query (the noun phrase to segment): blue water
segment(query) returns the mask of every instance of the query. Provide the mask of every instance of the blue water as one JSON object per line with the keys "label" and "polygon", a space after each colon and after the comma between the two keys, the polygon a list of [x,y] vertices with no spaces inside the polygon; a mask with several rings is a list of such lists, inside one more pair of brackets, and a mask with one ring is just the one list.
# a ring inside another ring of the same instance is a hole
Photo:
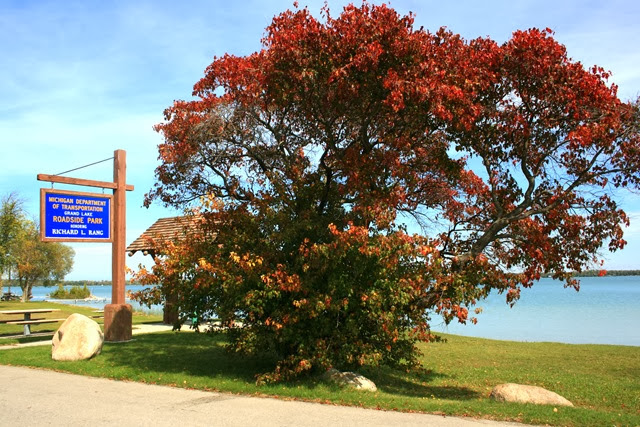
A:
{"label": "blue water", "polygon": [[[483,312],[477,315],[478,323],[463,325],[453,322],[447,326],[441,319],[433,318],[432,329],[438,332],[446,332],[460,335],[531,342],[546,341],[569,343],[610,344],[640,346],[640,276],[621,276],[617,277],[604,277],[582,278],[580,292],[564,288],[562,283],[548,279],[542,279],[530,289],[523,289],[520,299],[512,309],[505,302],[505,296],[493,293],[478,305],[483,308]],[[69,301],[73,304],[102,308],[111,301],[111,286],[89,286],[93,295],[101,299],[100,301]],[[55,288],[36,287],[33,291],[34,301],[48,300],[47,294]],[[128,300],[134,309],[160,314],[162,306],[154,306],[150,309]],[[144,286],[127,286],[127,290],[136,291]],[[14,292],[20,289],[12,288]]]}
{"label": "blue water", "polygon": [[[54,300],[49,297],[49,293],[54,291],[57,287],[34,287],[32,293],[33,297],[31,301],[54,301],[59,303],[63,303],[88,307],[103,309],[105,304],[111,304],[112,289],[111,286],[87,286],[93,296],[97,298],[96,300]],[[138,303],[127,298],[126,303],[131,304],[133,310],[142,311],[149,313],[158,314],[162,314],[162,306],[156,305],[149,308]],[[125,290],[133,292],[144,289],[146,286],[138,285],[128,285]],[[18,288],[12,288],[12,292],[21,295],[21,290]]]}
{"label": "blue water", "polygon": [[483,308],[483,312],[477,315],[478,323],[464,325],[453,322],[447,326],[439,319],[434,319],[432,330],[460,335],[519,341],[544,341],[572,343],[610,344],[640,346],[640,276],[620,276],[618,277],[601,277],[581,278],[580,292],[564,288],[561,282],[543,278],[531,288],[522,290],[521,297],[514,307],[510,308],[505,302],[505,296],[494,293],[477,305]]}

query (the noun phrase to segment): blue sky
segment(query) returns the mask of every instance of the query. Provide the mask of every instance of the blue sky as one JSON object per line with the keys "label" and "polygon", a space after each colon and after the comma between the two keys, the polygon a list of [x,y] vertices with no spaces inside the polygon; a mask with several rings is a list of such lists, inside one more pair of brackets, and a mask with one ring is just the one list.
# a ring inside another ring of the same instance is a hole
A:
{"label": "blue sky", "polygon": [[[3,0],[0,4],[0,186],[0,196],[16,191],[26,200],[26,208],[35,219],[39,210],[39,188],[51,185],[35,180],[38,173],[54,174],[110,157],[117,148],[127,150],[128,183],[135,185],[135,191],[128,193],[127,244],[132,241],[158,218],[179,214],[158,206],[142,208],[143,195],[153,186],[160,137],[151,127],[163,119],[162,111],[176,99],[186,99],[214,56],[226,53],[244,55],[258,50],[264,30],[274,15],[292,6],[293,1],[134,1],[61,1]],[[640,95],[640,24],[640,1],[455,1],[392,1],[390,5],[403,14],[413,11],[416,15],[416,26],[434,31],[444,26],[468,39],[486,35],[499,42],[506,41],[514,30],[551,27],[557,40],[566,45],[570,56],[588,66],[596,64],[614,72],[611,80],[620,86],[619,96],[626,101]],[[110,244],[71,244],[76,251],[75,265],[67,280],[110,279],[111,259]],[[606,255],[608,269],[640,269],[640,194],[624,194],[621,201],[633,221],[625,236],[630,243],[624,251]],[[112,164],[108,162],[72,173],[67,176],[110,181],[112,177]],[[298,1],[317,15],[325,1]],[[151,261],[140,254],[126,260],[130,268]],[[332,14],[337,15],[347,1],[328,1]],[[84,191],[88,188],[55,185],[59,189]]]}

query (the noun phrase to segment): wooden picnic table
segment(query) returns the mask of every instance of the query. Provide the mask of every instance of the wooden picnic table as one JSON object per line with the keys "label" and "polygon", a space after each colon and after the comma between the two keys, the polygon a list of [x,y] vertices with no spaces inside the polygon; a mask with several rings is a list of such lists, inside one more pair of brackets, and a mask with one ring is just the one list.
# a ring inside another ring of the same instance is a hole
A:
{"label": "wooden picnic table", "polygon": [[27,336],[31,335],[30,325],[34,324],[57,323],[66,320],[64,319],[31,318],[31,314],[41,314],[61,311],[60,309],[48,308],[43,308],[41,309],[31,309],[9,310],[4,310],[0,311],[0,315],[22,315],[23,319],[14,319],[0,320],[1,323],[20,325],[24,325],[24,335]]}

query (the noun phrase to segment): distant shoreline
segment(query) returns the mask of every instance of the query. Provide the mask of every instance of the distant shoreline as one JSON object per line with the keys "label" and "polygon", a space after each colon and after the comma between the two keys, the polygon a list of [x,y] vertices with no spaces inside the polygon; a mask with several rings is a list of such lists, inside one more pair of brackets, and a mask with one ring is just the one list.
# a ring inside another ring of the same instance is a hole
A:
{"label": "distant shoreline", "polygon": [[90,295],[89,297],[83,298],[52,298],[48,297],[47,296],[46,301],[52,302],[71,301],[97,302],[107,301],[109,299],[107,298],[101,298],[94,295]]}
{"label": "distant shoreline", "polygon": [[[579,273],[575,273],[574,277],[578,278],[591,277],[605,277],[628,276],[640,276],[640,269],[637,270],[589,270]],[[88,286],[111,286],[111,280],[66,280],[61,283],[65,286],[84,286],[85,284]],[[9,281],[5,279],[3,282],[3,288],[14,287],[18,287],[18,283],[13,281]],[[140,285],[140,283],[127,282],[125,286],[136,285]],[[542,275],[541,278],[551,278],[551,275]],[[33,287],[39,287],[45,285],[38,284]],[[606,272],[603,276],[601,271]]]}
{"label": "distant shoreline", "polygon": [[[583,277],[602,277],[629,276],[640,276],[640,270],[608,270],[605,269],[601,270],[589,270],[579,273],[574,273],[574,277],[578,278]],[[542,275],[543,278],[550,278],[552,275]],[[600,273],[604,270],[604,274]]]}
{"label": "distant shoreline", "polygon": [[[640,269],[626,270],[608,270],[604,269],[602,270],[589,270],[579,273],[574,273],[574,277],[580,278],[581,277],[604,277],[611,276],[609,277],[618,276],[640,276]],[[85,284],[88,286],[111,286],[111,280],[96,281],[86,280],[87,281],[77,280],[65,281],[62,283],[66,286],[81,286]],[[127,282],[125,286],[134,285],[140,285],[140,283]],[[542,278],[550,278],[552,275],[543,275]],[[601,275],[601,271],[605,271],[605,275]]]}

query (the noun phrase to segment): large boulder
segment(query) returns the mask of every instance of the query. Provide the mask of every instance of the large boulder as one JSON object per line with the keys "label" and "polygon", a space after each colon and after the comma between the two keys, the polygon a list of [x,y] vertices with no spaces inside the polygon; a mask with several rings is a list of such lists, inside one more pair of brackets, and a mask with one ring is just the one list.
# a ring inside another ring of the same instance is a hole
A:
{"label": "large boulder", "polygon": [[491,391],[490,398],[499,401],[540,404],[543,405],[570,406],[574,406],[570,401],[554,392],[545,389],[541,387],[509,383],[498,385]]}
{"label": "large boulder", "polygon": [[363,376],[352,372],[341,372],[331,367],[325,374],[325,379],[340,385],[354,388],[358,390],[369,391],[375,392],[377,389],[375,383]]}
{"label": "large boulder", "polygon": [[56,332],[52,340],[52,359],[59,361],[73,361],[89,359],[100,353],[104,340],[104,335],[98,323],[91,319],[75,312],[66,319]]}

